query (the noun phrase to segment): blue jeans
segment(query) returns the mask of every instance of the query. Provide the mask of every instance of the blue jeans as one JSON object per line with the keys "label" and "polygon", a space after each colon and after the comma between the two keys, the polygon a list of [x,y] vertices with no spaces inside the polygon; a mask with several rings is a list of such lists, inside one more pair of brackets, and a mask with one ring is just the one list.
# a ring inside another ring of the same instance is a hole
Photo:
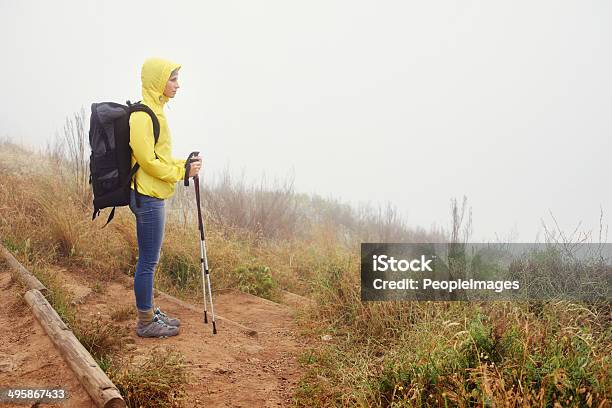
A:
{"label": "blue jeans", "polygon": [[131,195],[129,207],[134,214],[136,218],[138,249],[138,260],[134,280],[134,290],[136,301],[137,310],[145,311],[152,308],[154,273],[159,260],[164,233],[165,219],[165,201],[161,199],[140,194],[140,200],[141,206],[139,209],[136,205],[134,190],[131,190]]}

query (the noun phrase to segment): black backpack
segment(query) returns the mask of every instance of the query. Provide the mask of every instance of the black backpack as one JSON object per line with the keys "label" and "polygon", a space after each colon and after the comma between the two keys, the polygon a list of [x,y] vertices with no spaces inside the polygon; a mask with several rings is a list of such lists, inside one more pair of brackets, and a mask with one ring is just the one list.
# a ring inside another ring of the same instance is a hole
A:
{"label": "black backpack", "polygon": [[127,106],[114,102],[92,103],[91,108],[89,139],[91,151],[90,160],[90,175],[89,182],[92,186],[94,196],[92,221],[99,215],[102,208],[113,207],[103,228],[114,218],[115,207],[129,205],[130,201],[130,183],[139,167],[138,162],[131,168],[131,156],[129,119],[132,112],[142,111],[148,113],[152,119],[155,144],[159,137],[160,127],[158,119],[153,111],[147,106],[138,102],[132,104],[128,99]]}

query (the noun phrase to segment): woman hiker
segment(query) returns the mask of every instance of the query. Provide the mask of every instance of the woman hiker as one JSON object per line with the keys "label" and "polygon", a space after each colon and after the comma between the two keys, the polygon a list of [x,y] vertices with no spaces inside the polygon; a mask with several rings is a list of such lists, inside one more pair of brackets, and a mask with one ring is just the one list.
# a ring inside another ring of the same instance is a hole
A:
{"label": "woman hiker", "polygon": [[[131,198],[129,206],[136,218],[138,249],[138,259],[134,279],[134,290],[136,301],[137,317],[136,334],[141,337],[162,337],[178,335],[180,323],[179,319],[170,317],[153,305],[153,289],[154,273],[159,260],[164,233],[165,219],[165,200],[173,195],[176,183],[184,179],[186,170],[186,160],[172,158],[171,136],[163,109],[166,102],[175,96],[178,88],[178,72],[180,65],[170,61],[158,58],[149,58],[143,64],[141,73],[142,87],[142,103],[148,106],[156,115],[159,121],[160,129],[158,141],[154,143],[153,125],[150,116],[144,112],[133,112],[130,117],[130,145],[132,149],[132,167],[137,161],[140,165],[131,184]],[[198,175],[203,160],[199,155],[189,168],[189,178]]]}

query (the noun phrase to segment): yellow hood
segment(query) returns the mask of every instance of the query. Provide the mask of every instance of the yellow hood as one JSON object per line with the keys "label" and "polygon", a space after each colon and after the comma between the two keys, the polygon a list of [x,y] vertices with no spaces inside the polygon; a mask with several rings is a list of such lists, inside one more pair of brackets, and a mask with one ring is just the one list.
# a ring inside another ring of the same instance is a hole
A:
{"label": "yellow hood", "polygon": [[168,80],[173,70],[181,67],[181,65],[165,59],[153,57],[146,60],[143,65],[141,70],[142,92],[143,102],[152,108],[158,107],[162,109],[164,104],[170,99],[163,94]]}
{"label": "yellow hood", "polygon": [[159,120],[160,128],[159,138],[155,144],[154,140],[152,120],[147,113],[138,111],[131,114],[129,119],[130,131],[130,146],[132,150],[132,166],[138,163],[140,167],[137,171],[131,186],[134,190],[134,181],[139,192],[145,195],[162,199],[168,198],[174,194],[175,184],[184,179],[186,159],[175,159],[172,154],[172,146],[171,133],[162,108],[169,98],[163,95],[166,84],[173,70],[180,68],[179,64],[160,58],[149,58],[143,64],[141,74],[143,102],[153,110]]}

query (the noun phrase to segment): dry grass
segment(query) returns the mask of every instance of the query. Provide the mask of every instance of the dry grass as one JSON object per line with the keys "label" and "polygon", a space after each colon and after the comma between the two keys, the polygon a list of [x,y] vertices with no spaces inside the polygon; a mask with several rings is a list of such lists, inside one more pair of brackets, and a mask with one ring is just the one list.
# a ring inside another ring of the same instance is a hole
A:
{"label": "dry grass", "polygon": [[583,304],[564,302],[360,302],[358,253],[353,253],[355,263],[350,267],[342,256],[328,258],[328,263],[320,268],[318,290],[314,291],[318,307],[309,309],[302,322],[316,338],[328,333],[333,339],[307,351],[300,360],[307,371],[295,395],[295,404],[301,406],[371,406],[392,407],[415,406],[438,407],[504,406],[517,407],[548,406],[607,406],[611,387],[612,315],[611,303]]}
{"label": "dry grass", "polygon": [[[296,406],[556,406],[605,406],[609,398],[611,361],[610,305],[589,305],[565,303],[515,304],[508,303],[414,302],[361,302],[359,283],[359,241],[442,242],[445,231],[411,230],[401,222],[394,207],[353,209],[341,203],[293,193],[287,184],[266,195],[261,187],[251,189],[228,178],[206,188],[208,254],[213,288],[244,286],[258,294],[277,287],[314,298],[317,307],[302,310],[301,327],[317,341],[322,334],[331,334],[333,339],[306,351],[301,357],[306,373],[294,397]],[[134,271],[137,253],[133,215],[123,208],[106,229],[99,229],[106,219],[91,220],[90,210],[82,205],[78,189],[73,190],[50,168],[43,177],[29,177],[28,187],[2,163],[18,162],[17,158],[31,153],[8,143],[0,144],[0,158],[12,155],[10,160],[0,160],[3,176],[0,182],[0,237],[20,258],[38,270],[43,282],[53,288],[53,306],[76,325],[69,298],[44,272],[46,264],[77,265],[95,281],[107,281]],[[85,343],[89,344],[133,406],[149,406],[162,389],[169,398],[161,407],[180,403],[186,375],[178,354],[155,353],[132,369],[118,357],[109,336],[110,326],[100,321],[100,327],[83,325],[80,330]],[[155,286],[181,297],[201,299],[199,240],[193,202],[193,190],[177,189],[177,196],[172,201]],[[113,320],[129,319],[129,310],[114,310]],[[460,237],[463,232],[455,228],[452,233]],[[462,218],[462,211],[453,213],[456,218]]]}
{"label": "dry grass", "polygon": [[130,319],[136,318],[136,313],[135,309],[132,305],[128,305],[113,309],[110,314],[111,319],[115,321],[120,322],[126,321]]}
{"label": "dry grass", "polygon": [[107,319],[94,316],[84,318],[77,318],[73,328],[74,333],[81,343],[99,363],[107,360],[119,354],[125,344],[133,341],[129,335],[127,328]]}
{"label": "dry grass", "polygon": [[175,350],[159,347],[153,348],[143,361],[137,362],[123,362],[124,368],[112,369],[109,374],[112,381],[117,386],[125,400],[128,407],[133,408],[172,408],[182,406],[186,396],[185,387],[188,382],[188,375],[182,355]]}

